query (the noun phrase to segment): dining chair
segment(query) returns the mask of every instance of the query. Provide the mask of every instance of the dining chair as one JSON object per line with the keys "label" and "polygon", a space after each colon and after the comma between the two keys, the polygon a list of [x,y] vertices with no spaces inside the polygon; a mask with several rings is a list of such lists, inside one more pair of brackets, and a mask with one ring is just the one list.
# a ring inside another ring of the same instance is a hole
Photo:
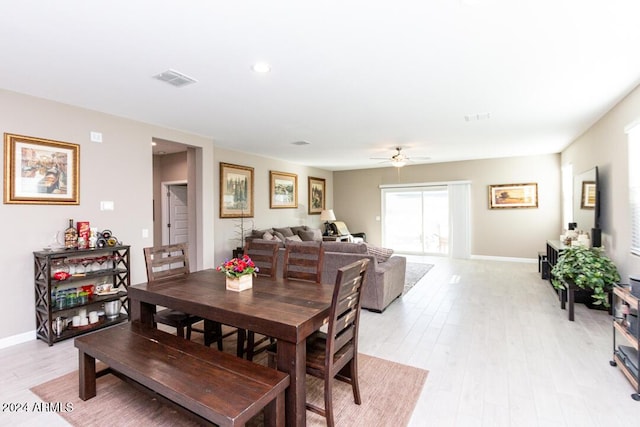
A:
{"label": "dining chair", "polygon": [[[279,244],[277,241],[273,241],[258,239],[254,239],[247,242],[244,250],[244,254],[248,255],[258,268],[258,270],[256,274],[274,279],[276,279]],[[255,355],[266,350],[268,345],[260,347],[260,345],[267,342],[271,344],[276,341],[272,338],[265,336],[256,341],[254,332],[249,330],[245,331],[247,340],[246,351],[246,358],[251,361]],[[238,342],[238,345],[244,346],[244,343]]]}
{"label": "dining chair", "polygon": [[[364,281],[369,260],[362,259],[339,269],[332,297],[328,325],[326,333],[318,331],[309,337],[306,344],[306,373],[324,380],[324,408],[307,402],[307,409],[325,417],[329,427],[334,426],[334,419],[332,401],[332,386],[334,378],[347,383],[351,385],[355,403],[361,405],[361,400],[357,370],[358,335],[361,306],[362,285]],[[268,363],[270,367],[276,368],[277,346],[270,346],[268,352]]]}
{"label": "dining chair", "polygon": [[[190,274],[188,251],[186,244],[181,243],[154,247],[147,247],[143,249],[147,273],[147,281],[151,283],[184,277]],[[192,331],[205,333],[205,344],[209,345],[215,338],[219,350],[222,350],[222,331],[220,323],[205,321],[205,329],[196,329],[193,325],[203,320],[202,318],[180,311],[166,308],[159,311],[154,315],[154,322],[174,327],[178,336],[190,340]]]}
{"label": "dining chair", "polygon": [[324,248],[320,242],[295,242],[289,241],[286,246],[283,263],[283,277],[286,279],[292,279],[309,281],[321,283],[321,279],[324,254]]}

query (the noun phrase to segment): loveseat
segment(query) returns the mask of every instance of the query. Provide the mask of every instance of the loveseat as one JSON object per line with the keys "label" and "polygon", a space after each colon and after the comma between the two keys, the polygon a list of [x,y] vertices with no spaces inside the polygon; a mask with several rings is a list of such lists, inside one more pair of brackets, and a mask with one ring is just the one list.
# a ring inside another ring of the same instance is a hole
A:
{"label": "loveseat", "polygon": [[[362,307],[375,312],[381,312],[403,292],[404,288],[406,265],[406,257],[392,255],[392,250],[381,248],[365,243],[354,243],[330,241],[321,242],[325,250],[322,277],[322,283],[334,283],[336,278],[338,269],[360,259],[365,258],[370,259],[362,297]],[[322,241],[322,236],[319,231],[305,226],[292,227],[288,231],[285,227],[266,230],[254,230],[247,239],[264,238],[268,240],[275,240],[271,237],[281,235],[286,237],[280,242],[281,246],[278,257],[277,277],[282,277],[285,246],[288,241],[298,241],[298,238],[292,239],[290,235],[288,240],[285,235],[291,233],[298,236],[303,241]]]}

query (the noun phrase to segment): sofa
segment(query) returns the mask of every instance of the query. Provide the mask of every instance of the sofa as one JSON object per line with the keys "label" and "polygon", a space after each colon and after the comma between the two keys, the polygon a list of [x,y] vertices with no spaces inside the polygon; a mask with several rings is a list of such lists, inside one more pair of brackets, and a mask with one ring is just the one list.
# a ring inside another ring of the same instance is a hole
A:
{"label": "sofa", "polygon": [[[376,312],[383,312],[391,302],[401,295],[404,289],[406,266],[406,257],[394,255],[392,250],[373,246],[367,243],[355,243],[332,241],[321,242],[325,250],[322,277],[322,283],[335,283],[338,269],[363,258],[370,260],[365,281],[361,303],[363,308]],[[291,227],[289,231],[284,227],[265,230],[253,230],[247,240],[251,239],[262,238],[266,240],[281,240],[280,237],[273,239],[277,234],[284,236],[284,240],[280,241],[281,246],[278,257],[277,277],[282,277],[285,246],[288,241],[322,241],[322,235],[319,230],[303,226],[299,227]],[[296,235],[301,239],[291,238]]]}

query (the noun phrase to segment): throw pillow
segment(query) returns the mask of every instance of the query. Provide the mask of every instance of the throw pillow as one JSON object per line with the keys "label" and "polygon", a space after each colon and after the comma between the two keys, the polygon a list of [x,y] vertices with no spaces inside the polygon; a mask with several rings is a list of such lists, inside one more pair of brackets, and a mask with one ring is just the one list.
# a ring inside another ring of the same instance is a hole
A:
{"label": "throw pillow", "polygon": [[387,261],[393,253],[393,249],[383,248],[367,245],[368,254],[374,256],[378,262],[382,263]]}
{"label": "throw pillow", "polygon": [[285,227],[283,228],[274,228],[274,231],[281,233],[284,237],[289,237],[294,235],[294,234],[290,227]]}
{"label": "throw pillow", "polygon": [[320,231],[321,230],[314,230],[308,229],[310,230],[300,231],[299,230],[298,234],[302,240],[303,241],[322,241],[322,235]]}
{"label": "throw pillow", "polygon": [[278,238],[268,231],[267,231],[263,234],[262,239],[267,240],[279,240]]}
{"label": "throw pillow", "polygon": [[293,226],[295,227],[291,227],[292,234],[299,235],[301,234],[299,233],[307,230],[307,226]]}
{"label": "throw pillow", "polygon": [[276,237],[281,241],[285,242],[285,236],[280,232],[274,229],[273,234]]}
{"label": "throw pillow", "polygon": [[294,236],[289,236],[285,237],[286,241],[289,242],[289,241],[302,242],[302,239],[297,235],[292,235]]}

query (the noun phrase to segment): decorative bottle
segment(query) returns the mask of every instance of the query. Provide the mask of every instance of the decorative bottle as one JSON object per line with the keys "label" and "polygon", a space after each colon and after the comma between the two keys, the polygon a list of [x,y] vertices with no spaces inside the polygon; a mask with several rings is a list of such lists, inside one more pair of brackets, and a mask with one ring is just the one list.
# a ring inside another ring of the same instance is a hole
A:
{"label": "decorative bottle", "polygon": [[73,223],[73,219],[69,219],[69,226],[65,231],[65,247],[68,248],[77,248],[78,240],[78,233]]}

